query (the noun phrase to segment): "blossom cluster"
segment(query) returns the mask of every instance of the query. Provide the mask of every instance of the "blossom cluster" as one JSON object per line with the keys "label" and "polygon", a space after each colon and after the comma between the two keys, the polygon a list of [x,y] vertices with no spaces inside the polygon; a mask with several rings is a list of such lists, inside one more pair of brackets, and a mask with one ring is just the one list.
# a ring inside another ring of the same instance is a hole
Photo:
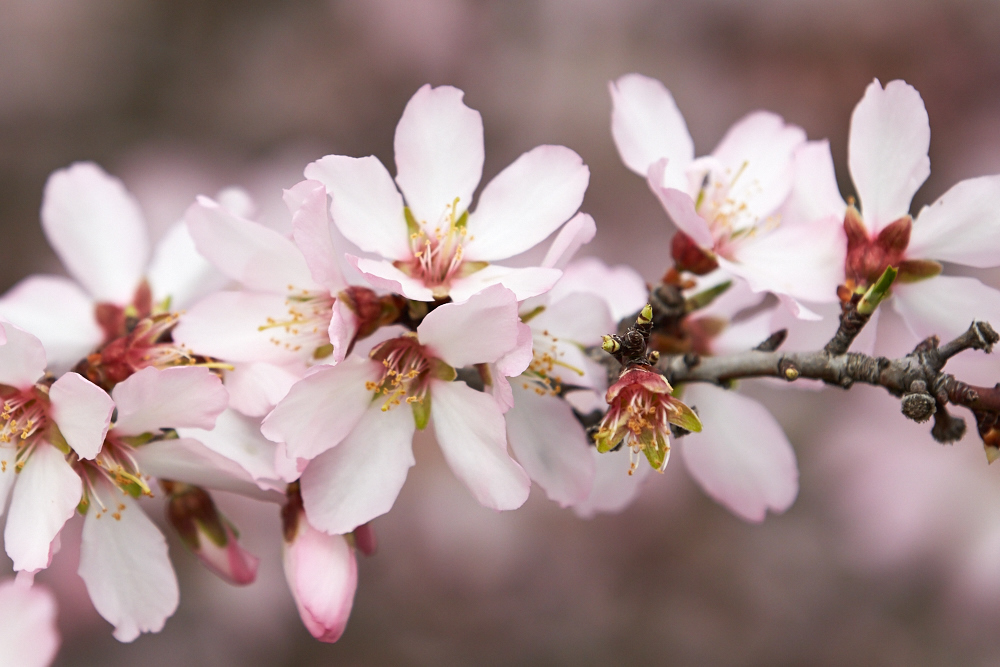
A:
{"label": "blossom cluster", "polygon": [[[46,185],[41,213],[42,228],[70,276],[29,276],[0,299],[0,508],[5,511],[4,546],[19,580],[0,589],[0,616],[7,596],[30,602],[43,664],[55,651],[51,599],[31,581],[59,551],[61,529],[77,514],[84,521],[79,571],[94,605],[122,642],[160,629],[179,604],[179,590],[164,536],[138,500],[162,496],[168,522],[206,567],[236,585],[254,582],[258,560],[241,545],[237,528],[215,505],[212,491],[234,492],[281,508],[285,573],[303,622],[316,639],[335,642],[345,630],[357,586],[356,552],[375,552],[374,520],[392,509],[414,461],[414,433],[430,427],[449,467],[482,506],[511,511],[526,502],[533,481],[553,501],[583,516],[624,510],[652,470],[662,471],[678,441],[687,469],[709,495],[749,522],[789,508],[799,491],[795,455],[779,424],[761,404],[730,386],[672,385],[654,367],[658,355],[719,355],[753,349],[783,325],[804,341],[832,333],[841,305],[872,287],[889,266],[899,271],[890,302],[916,337],[958,334],[975,318],[1000,322],[1000,294],[969,277],[942,276],[944,262],[987,268],[1000,261],[1000,175],[962,181],[914,217],[910,201],[929,173],[929,121],[918,92],[903,82],[871,83],[852,115],[848,160],[857,198],[842,199],[829,147],[771,112],[754,112],[735,123],[710,155],[699,157],[671,93],[658,81],[634,73],[611,83],[611,132],[625,165],[645,179],[677,231],[663,246],[673,262],[659,284],[649,287],[633,269],[575,256],[596,234],[596,222],[580,209],[591,174],[579,155],[564,146],[542,145],[523,154],[480,189],[485,149],[482,119],[455,87],[421,87],[404,109],[394,137],[395,177],[377,158],[328,155],[304,167],[304,180],[283,192],[289,235],[254,217],[254,204],[238,187],[199,198],[153,248],[140,209],[120,181],[90,162],[55,171]],[[621,362],[610,383],[605,350]]]}

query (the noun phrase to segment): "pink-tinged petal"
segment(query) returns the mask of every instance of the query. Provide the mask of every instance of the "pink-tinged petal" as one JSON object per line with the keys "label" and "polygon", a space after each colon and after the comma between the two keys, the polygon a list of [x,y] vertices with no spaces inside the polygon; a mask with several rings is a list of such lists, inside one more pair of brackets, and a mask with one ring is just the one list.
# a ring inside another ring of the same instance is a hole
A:
{"label": "pink-tinged petal", "polygon": [[502,376],[513,377],[521,374],[527,369],[533,357],[533,333],[531,327],[520,322],[518,324],[517,341],[515,346],[495,362],[496,369]]}
{"label": "pink-tinged petal", "polygon": [[493,286],[462,303],[451,303],[440,306],[429,313],[417,328],[418,339],[438,357],[455,368],[496,361],[515,348],[518,342],[518,324],[517,301],[513,292],[501,286]]}
{"label": "pink-tinged petal", "polygon": [[868,86],[862,99],[853,111],[848,149],[849,169],[860,199],[861,209],[867,227],[876,234],[885,226],[908,213],[912,197],[930,174],[930,164],[928,154],[930,138],[929,120],[921,97],[913,87],[900,80],[890,81],[884,90],[877,79]]}
{"label": "pink-tinged petal", "polygon": [[[712,353],[718,355],[745,352],[754,348],[768,338],[773,332],[771,325],[774,315],[769,309],[737,322],[730,322],[722,332],[710,340],[710,348]],[[824,345],[826,341],[818,346]]]}
{"label": "pink-tinged petal", "polygon": [[239,586],[249,585],[255,581],[260,560],[242,546],[231,524],[223,519],[217,525],[224,536],[224,544],[217,544],[215,535],[210,533],[204,524],[192,518],[190,522],[194,536],[192,543],[185,540],[186,545],[205,567],[228,583]]}
{"label": "pink-tinged petal", "polygon": [[513,391],[508,377],[499,372],[495,365],[489,365],[488,369],[491,374],[491,384],[487,389],[489,393],[494,399],[501,412],[505,414],[513,407],[514,403]]}
{"label": "pink-tinged petal", "polygon": [[548,294],[550,301],[554,302],[573,292],[588,292],[600,296],[610,308],[612,319],[617,322],[626,317],[633,316],[648,302],[649,291],[645,282],[635,270],[624,265],[609,267],[598,259],[589,257],[579,259],[569,264],[564,270],[563,276]]}
{"label": "pink-tinged petal", "polygon": [[234,493],[259,500],[281,503],[285,500],[284,491],[285,485],[277,479],[255,481],[249,473],[238,463],[208,448],[198,440],[182,437],[182,438],[157,441],[141,446],[134,451],[133,455],[142,472],[155,478],[172,480],[206,488]]}
{"label": "pink-tinged petal", "polygon": [[842,222],[833,216],[806,224],[783,225],[769,232],[749,237],[733,246],[731,261],[718,257],[720,266],[737,276],[744,278],[755,292],[771,292],[813,302],[831,302],[837,300],[837,286],[844,282],[847,241]]}
{"label": "pink-tinged petal", "polygon": [[[263,328],[271,321],[281,322],[289,319],[289,302],[284,295],[252,292],[219,292],[203,299],[183,314],[173,333],[173,339],[196,353],[231,362],[268,362],[286,364],[310,355],[312,350],[296,351],[274,341],[278,339],[273,328]],[[280,328],[278,334],[284,334]]]}
{"label": "pink-tinged petal", "polygon": [[283,443],[278,443],[275,449],[274,466],[279,478],[287,483],[290,483],[297,480],[308,465],[308,460],[296,458],[287,454],[287,446]]}
{"label": "pink-tinged petal", "polygon": [[365,359],[350,358],[336,366],[320,368],[294,385],[287,395],[263,421],[260,432],[271,441],[286,443],[289,455],[297,458],[310,459],[337,445],[350,434],[373,400],[372,391],[366,388],[366,383],[377,381],[381,374],[382,364]]}
{"label": "pink-tinged petal", "polygon": [[435,297],[431,289],[425,286],[422,281],[409,276],[389,262],[356,257],[348,254],[347,259],[365,278],[372,286],[390,291],[404,296],[409,299],[421,301],[433,301]]}
{"label": "pink-tinged petal", "polygon": [[6,340],[0,347],[0,384],[21,389],[25,389],[31,386],[44,375],[46,368],[46,355],[41,341],[36,337],[12,324],[0,322],[0,327],[3,331]]}
{"label": "pink-tinged petal", "polygon": [[565,295],[560,299],[551,301],[549,306],[529,321],[531,328],[538,333],[547,332],[549,337],[585,346],[599,345],[603,335],[617,331],[617,322],[613,318],[606,302],[597,294],[582,292],[578,292]]}
{"label": "pink-tinged petal", "polygon": [[[330,155],[306,166],[305,177],[324,183],[331,196],[330,212],[337,227],[346,238],[363,250],[394,260],[405,260],[412,256],[404,213],[404,202],[390,174],[381,162],[373,156],[358,158]],[[442,209],[447,200],[439,205]]]}
{"label": "pink-tinged petal", "polygon": [[50,388],[51,415],[70,447],[83,459],[92,459],[101,451],[115,407],[114,401],[104,390],[75,372],[70,372],[59,378]]}
{"label": "pink-tinged petal", "polygon": [[562,274],[558,269],[536,267],[514,268],[496,265],[490,265],[463,278],[453,280],[450,288],[449,294],[454,302],[462,302],[493,285],[502,285],[514,293],[518,301],[544,294],[558,281]]}
{"label": "pink-tinged petal", "polygon": [[691,384],[686,387],[684,399],[688,405],[697,406],[704,430],[686,436],[681,441],[682,456],[690,473],[704,490],[717,501],[746,520],[758,522],[763,520],[767,511],[782,513],[793,503],[798,491],[798,471],[794,452],[779,424],[763,406],[751,399],[734,392],[707,385]]}
{"label": "pink-tinged petal", "polygon": [[950,189],[932,205],[922,209],[914,222],[906,255],[910,258],[924,258],[958,263],[983,268],[1000,265],[1000,174],[961,181]]}
{"label": "pink-tinged petal", "polygon": [[729,178],[733,179],[729,194],[737,201],[745,203],[749,213],[760,219],[772,214],[788,197],[793,184],[795,151],[806,141],[805,131],[793,125],[786,125],[781,117],[769,112],[757,111],[746,115],[729,129],[712,154],[723,166]]}
{"label": "pink-tinged petal", "polygon": [[909,284],[901,283],[893,285],[893,307],[902,316],[909,330],[920,339],[936,334],[943,340],[954,338],[966,331],[974,320],[1000,323],[1000,291],[985,285],[976,279],[965,277],[939,276]]}
{"label": "pink-tinged petal", "polygon": [[327,205],[327,191],[321,182],[308,180],[299,183],[290,190],[286,190],[286,200],[292,213],[293,239],[305,258],[314,281],[328,289],[333,294],[347,286],[337,264],[338,252],[334,246],[330,230],[331,223]]}
{"label": "pink-tinged petal", "polygon": [[55,276],[30,276],[17,284],[0,299],[0,317],[37,336],[42,343],[51,369],[68,370],[101,343],[104,335],[95,318],[93,301],[73,280]]}
{"label": "pink-tinged petal", "polygon": [[328,328],[328,334],[333,350],[328,361],[334,364],[343,361],[352,342],[357,334],[359,326],[359,321],[357,316],[343,300],[339,298],[334,304],[330,324]]}
{"label": "pink-tinged petal", "polygon": [[194,429],[178,429],[178,434],[183,438],[190,438],[200,442],[207,448],[237,463],[256,480],[271,480],[280,478],[275,469],[275,452],[277,445],[263,437],[260,431],[260,420],[246,417],[233,410],[226,410],[218,417],[214,430]]}
{"label": "pink-tinged petal", "polygon": [[406,403],[383,412],[380,401],[376,401],[367,411],[350,435],[338,445],[310,461],[300,479],[305,511],[312,525],[328,534],[345,534],[391,509],[405,481],[409,469],[415,462],[412,451],[412,442],[415,426],[413,414]]}
{"label": "pink-tinged petal", "polygon": [[149,367],[139,371],[114,387],[112,393],[118,412],[114,430],[117,435],[129,436],[145,433],[155,433],[164,428],[193,428],[210,429],[214,427],[216,418],[228,406],[229,396],[219,377],[205,367],[177,367],[161,369]]}
{"label": "pink-tinged petal", "polygon": [[397,167],[396,181],[416,219],[433,227],[458,197],[458,212],[468,209],[474,192],[481,178],[484,158],[483,124],[480,114],[463,103],[464,91],[448,86],[435,88],[425,85],[415,93],[408,103],[397,126],[394,142],[395,159]]}
{"label": "pink-tinged petal", "polygon": [[199,299],[226,286],[231,280],[199,253],[185,223],[181,221],[172,226],[154,249],[152,260],[146,273],[154,298],[157,303],[169,298],[171,309],[176,311],[188,307]]}
{"label": "pink-tinged petal", "polygon": [[670,92],[657,80],[637,74],[628,74],[609,84],[613,107],[611,120],[612,134],[620,156],[627,167],[645,178],[651,165],[661,159],[668,158],[668,165],[663,184],[669,187],[683,189],[686,182],[684,170],[694,158],[694,145],[683,118]]}
{"label": "pink-tinged petal", "polygon": [[234,215],[245,218],[251,218],[256,214],[257,210],[256,206],[252,198],[246,190],[237,186],[229,186],[219,191],[215,198],[218,203]]}
{"label": "pink-tinged petal", "polygon": [[515,406],[505,415],[511,450],[532,480],[544,489],[549,498],[564,507],[581,502],[589,495],[595,477],[595,463],[590,451],[591,447],[582,426],[567,403],[557,396],[539,395],[531,388],[525,389],[515,383]]}
{"label": "pink-tinged petal", "polygon": [[286,578],[302,620],[312,636],[321,641],[331,643],[337,641],[343,633],[349,618],[357,585],[357,565],[353,549],[342,535],[329,535],[313,528],[305,518],[301,516],[296,534],[290,543],[283,543],[283,561]]}
{"label": "pink-tinged petal", "polygon": [[664,162],[660,161],[654,164],[649,173],[648,184],[661,203],[670,218],[671,222],[682,232],[686,234],[698,245],[702,248],[711,250],[714,246],[714,240],[707,221],[696,212],[694,200],[687,193],[677,189],[663,187],[659,185],[663,172]]}
{"label": "pink-tinged petal", "polygon": [[56,448],[46,443],[39,443],[20,472],[12,496],[4,536],[6,551],[13,561],[14,569],[32,571],[48,568],[50,557],[50,546],[64,525],[73,515],[82,495],[82,483],[79,476]]}
{"label": "pink-tinged petal", "polygon": [[526,152],[496,176],[482,191],[475,211],[468,219],[469,238],[465,245],[466,258],[473,261],[492,261],[509,257],[533,248],[573,216],[582,202],[589,180],[589,170],[577,153],[563,146],[542,145]]}
{"label": "pink-tinged petal", "polygon": [[596,447],[591,447],[591,455],[595,462],[596,473],[590,494],[585,500],[573,506],[574,512],[584,518],[590,518],[599,512],[608,513],[620,512],[633,502],[640,492],[643,482],[649,477],[653,467],[643,464],[638,466],[631,475],[629,450],[626,446],[620,450],[601,454],[597,452]]}
{"label": "pink-tinged petal", "polygon": [[563,269],[572,259],[581,246],[588,243],[594,238],[596,232],[596,224],[590,215],[583,213],[578,213],[560,229],[540,266],[544,268],[552,268]]}
{"label": "pink-tinged petal", "polygon": [[199,197],[185,213],[185,221],[198,251],[228,277],[241,283],[249,289],[284,294],[292,290],[315,290],[321,288],[313,280],[304,256],[292,241],[274,230],[252,221],[236,216],[210,198]]}
{"label": "pink-tinged petal", "polygon": [[263,362],[256,363],[238,362],[233,364],[233,370],[224,372],[224,383],[230,395],[230,407],[246,416],[261,418],[271,411],[278,402],[285,397],[291,388],[305,373],[307,369],[306,364],[286,366]]}
{"label": "pink-tinged petal", "polygon": [[161,532],[131,497],[108,485],[99,482],[93,489],[101,503],[92,501],[84,521],[78,572],[85,584],[95,608],[101,616],[115,627],[114,637],[122,642],[131,642],[144,632],[159,632],[178,606],[179,596],[177,580],[169,559],[167,544]]}
{"label": "pink-tinged petal", "polygon": [[432,419],[436,436],[445,458],[455,475],[465,484],[480,503],[487,507],[498,510],[516,509],[524,503],[530,492],[530,480],[524,470],[508,455],[504,418],[493,398],[460,382],[433,381],[431,386],[432,404]]}
{"label": "pink-tinged petal", "polygon": [[828,140],[821,141],[809,141],[799,146],[795,152],[794,159],[795,176],[791,193],[781,209],[780,216],[783,224],[809,222],[831,216],[843,221],[846,205],[838,188]]}
{"label": "pink-tinged petal", "polygon": [[56,623],[57,607],[55,598],[48,589],[37,585],[27,585],[9,578],[0,585],[0,664],[19,667],[47,667],[55,659],[60,643],[60,637]]}
{"label": "pink-tinged petal", "polygon": [[42,226],[50,243],[71,275],[77,279],[97,301],[125,305],[130,303],[145,270],[149,254],[149,243],[142,214],[135,200],[126,190],[120,180],[109,175],[95,164],[87,162],[74,164],[51,175],[46,183],[41,212]]}

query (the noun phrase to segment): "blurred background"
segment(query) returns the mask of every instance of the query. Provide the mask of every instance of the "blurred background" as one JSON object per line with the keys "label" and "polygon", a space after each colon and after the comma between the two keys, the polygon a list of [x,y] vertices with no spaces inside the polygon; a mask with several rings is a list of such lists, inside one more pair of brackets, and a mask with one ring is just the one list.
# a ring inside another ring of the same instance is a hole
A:
{"label": "blurred background", "polygon": [[[42,188],[49,173],[76,160],[96,160],[136,194],[156,235],[177,219],[195,196],[238,183],[253,193],[263,217],[281,214],[280,189],[299,181],[304,164],[326,154],[375,155],[391,166],[393,129],[409,96],[424,83],[457,85],[483,116],[486,132],[485,182],[525,150],[543,143],[567,144],[581,154],[593,174],[583,209],[598,220],[598,238],[584,251],[612,264],[628,263],[654,282],[666,267],[670,225],[644,182],[621,165],[610,136],[607,81],[632,70],[659,78],[672,90],[701,155],[710,151],[729,125],[750,110],[767,107],[806,129],[811,138],[829,137],[844,195],[852,193],[845,162],[849,114],[871,79],[903,78],[920,90],[931,118],[931,177],[916,196],[915,207],[931,202],[959,179],[1000,171],[1000,4],[990,0],[757,0],[370,0],[361,3],[326,0],[0,0],[0,289],[32,273],[62,271],[37,224]],[[70,523],[53,567],[39,578],[58,592],[63,643],[57,665],[449,665],[489,664],[840,665],[996,665],[1000,654],[1000,466],[989,467],[975,434],[944,448],[898,413],[898,402],[875,390],[799,392],[747,385],[781,420],[800,457],[801,493],[792,509],[757,526],[744,523],[700,493],[678,459],[622,514],[584,521],[550,503],[536,488],[523,510],[500,515],[481,508],[446,468],[434,443],[417,441],[415,467],[392,513],[375,521],[381,551],[361,561],[358,594],[348,632],[335,646],[316,643],[302,627],[281,573],[277,511],[225,497],[219,500],[262,561],[259,580],[247,589],[233,589],[203,570],[172,536],[171,552],[181,580],[181,607],[162,632],[120,646],[90,604],[76,571],[79,521]],[[1000,365],[975,356],[956,366],[989,383],[1000,380]]]}

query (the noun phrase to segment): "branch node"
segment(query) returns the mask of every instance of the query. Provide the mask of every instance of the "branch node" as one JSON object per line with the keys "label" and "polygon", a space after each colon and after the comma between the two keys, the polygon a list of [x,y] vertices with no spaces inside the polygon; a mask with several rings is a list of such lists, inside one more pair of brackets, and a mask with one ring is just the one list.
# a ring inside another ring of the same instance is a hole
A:
{"label": "branch node", "polygon": [[935,440],[943,444],[949,444],[958,441],[964,436],[966,429],[966,424],[963,418],[952,416],[943,405],[938,405],[937,409],[934,415],[934,425],[931,432]]}
{"label": "branch node", "polygon": [[788,359],[782,359],[778,365],[780,375],[790,382],[794,381],[800,377],[800,371],[794,362]]}
{"label": "branch node", "polygon": [[[935,413],[937,406],[937,401],[929,394],[925,392],[913,392],[902,395],[901,407],[902,413],[908,418],[919,423],[925,422]],[[924,384],[920,381],[916,381],[912,384]]]}
{"label": "branch node", "polygon": [[686,367],[689,369],[695,368],[697,366],[701,363],[701,356],[698,354],[693,352],[689,352],[683,355],[682,360]]}

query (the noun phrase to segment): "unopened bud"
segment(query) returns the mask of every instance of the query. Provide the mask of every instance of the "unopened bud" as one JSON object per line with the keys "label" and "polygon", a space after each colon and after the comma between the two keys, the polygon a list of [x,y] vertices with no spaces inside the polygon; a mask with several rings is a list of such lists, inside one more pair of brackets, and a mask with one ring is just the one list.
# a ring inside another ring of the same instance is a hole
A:
{"label": "unopened bud", "polygon": [[602,338],[602,349],[607,352],[613,354],[617,352],[621,349],[621,344],[613,335],[604,335]]}
{"label": "unopened bud", "polygon": [[377,538],[374,530],[370,523],[365,523],[354,529],[353,533],[355,546],[366,556],[371,556],[375,554],[377,550]]}
{"label": "unopened bud", "polygon": [[647,303],[640,312],[638,316],[636,321],[637,325],[643,325],[647,324],[651,322],[653,317],[651,305]]}

